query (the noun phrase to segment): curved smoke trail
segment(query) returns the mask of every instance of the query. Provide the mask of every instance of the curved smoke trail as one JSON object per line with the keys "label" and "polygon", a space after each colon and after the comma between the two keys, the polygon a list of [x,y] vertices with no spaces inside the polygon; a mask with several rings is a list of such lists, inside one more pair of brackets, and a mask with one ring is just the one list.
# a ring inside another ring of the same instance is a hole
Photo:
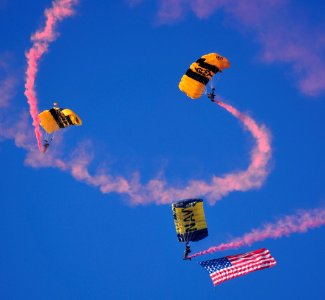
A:
{"label": "curved smoke trail", "polygon": [[198,252],[188,257],[192,258],[203,255],[210,254],[215,252],[228,250],[231,249],[236,249],[245,246],[249,246],[254,243],[262,241],[269,238],[273,239],[277,239],[285,236],[289,236],[294,233],[300,233],[305,232],[311,229],[319,227],[325,225],[325,209],[321,208],[308,211],[304,209],[295,215],[286,216],[275,223],[274,224],[270,223],[265,224],[261,229],[255,229],[239,238],[235,238],[227,243],[223,243],[219,245],[211,247],[206,250]]}
{"label": "curved smoke trail", "polygon": [[88,148],[78,147],[78,152],[71,161],[63,161],[54,156],[47,154],[46,158],[31,154],[28,158],[27,163],[33,166],[53,166],[70,173],[74,178],[97,188],[104,194],[115,193],[126,195],[130,198],[132,204],[146,204],[150,203],[163,204],[168,204],[177,200],[195,197],[205,197],[212,204],[234,191],[246,191],[253,188],[259,188],[265,180],[269,172],[268,164],[271,157],[270,135],[264,125],[259,125],[249,116],[240,112],[236,109],[228,104],[218,101],[217,104],[224,108],[240,121],[244,126],[252,135],[255,140],[255,145],[251,151],[250,162],[246,170],[234,171],[221,176],[212,176],[211,181],[197,180],[190,180],[182,186],[170,186],[165,179],[159,176],[150,180],[146,183],[141,183],[140,176],[137,171],[131,178],[120,176],[113,176],[107,172],[101,170],[92,175],[89,170],[92,160]]}
{"label": "curved smoke trail", "polygon": [[[213,204],[228,194],[233,191],[246,191],[250,189],[260,187],[263,183],[269,172],[268,167],[268,163],[271,157],[270,135],[264,125],[259,125],[249,116],[240,112],[232,106],[221,101],[216,101],[216,103],[228,111],[235,117],[239,119],[247,130],[251,132],[256,142],[251,152],[250,159],[250,164],[246,170],[231,172],[220,177],[213,175],[209,182],[201,180],[190,180],[183,186],[177,187],[168,185],[166,181],[159,176],[150,180],[145,184],[140,183],[140,177],[136,171],[135,175],[130,179],[120,176],[113,176],[105,172],[99,172],[92,175],[89,171],[89,167],[91,160],[87,151],[79,151],[78,155],[70,161],[61,160],[56,157],[47,155],[46,159],[42,159],[33,152],[28,155],[27,162],[33,166],[53,166],[70,173],[76,179],[87,183],[100,189],[102,193],[111,193],[113,192],[127,195],[133,204],[144,204],[153,202],[157,204],[167,204],[179,199],[200,196],[205,196],[210,203]],[[45,11],[46,19],[45,27],[38,31],[32,36],[33,46],[26,54],[28,66],[26,73],[25,94],[27,97],[29,105],[39,149],[42,153],[41,133],[38,116],[37,101],[35,89],[35,79],[38,68],[38,63],[43,54],[48,50],[49,43],[55,40],[56,36],[55,27],[58,21],[73,14],[72,5],[77,2],[74,0],[58,0],[53,2],[53,6]]]}
{"label": "curved smoke trail", "polygon": [[52,7],[45,10],[46,22],[44,27],[36,32],[31,38],[33,44],[29,51],[26,53],[27,65],[25,87],[25,94],[27,98],[30,110],[30,114],[33,120],[33,124],[38,146],[40,151],[43,152],[43,148],[41,140],[42,134],[40,128],[38,115],[37,98],[35,88],[35,80],[38,69],[38,63],[43,54],[47,52],[49,45],[49,43],[55,40],[57,35],[55,29],[56,23],[64,18],[72,15],[73,13],[72,5],[78,1],[76,0],[58,0],[52,2]]}

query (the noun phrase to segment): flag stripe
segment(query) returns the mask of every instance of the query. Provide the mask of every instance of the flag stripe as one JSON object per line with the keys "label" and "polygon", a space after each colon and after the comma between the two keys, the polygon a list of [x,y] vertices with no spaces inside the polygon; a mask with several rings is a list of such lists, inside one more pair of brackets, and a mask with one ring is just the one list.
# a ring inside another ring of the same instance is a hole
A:
{"label": "flag stripe", "polygon": [[259,256],[255,256],[251,258],[247,258],[243,259],[242,258],[237,260],[231,259],[233,260],[228,260],[230,261],[232,266],[238,266],[246,264],[246,263],[255,262],[261,261],[269,259],[275,259],[269,254],[267,255]]}
{"label": "flag stripe", "polygon": [[262,249],[261,249],[254,251],[242,254],[227,256],[227,257],[230,261],[236,259],[246,258],[258,256],[264,254],[270,254],[269,250],[268,250],[264,248]]}
{"label": "flag stripe", "polygon": [[264,268],[270,265],[274,265],[276,263],[272,261],[272,262],[259,263],[255,264],[251,264],[240,268],[235,267],[231,267],[224,270],[219,270],[221,271],[213,273],[212,272],[211,277],[215,278],[222,277],[234,274],[235,273],[242,273],[251,268],[257,268],[262,267]]}
{"label": "flag stripe", "polygon": [[224,271],[220,271],[212,274],[210,276],[215,285],[226,280],[234,278],[251,272],[271,267],[277,263],[274,261],[270,261],[270,262],[251,264],[241,268],[233,267],[228,268]]}
{"label": "flag stripe", "polygon": [[248,268],[247,270],[240,272],[236,272],[227,276],[215,279],[212,279],[214,285],[216,285],[228,280],[244,275],[245,275],[252,272],[260,270],[267,268],[272,267],[272,265],[268,265],[266,266],[260,266]]}
{"label": "flag stripe", "polygon": [[276,263],[274,259],[269,259],[262,262],[261,261],[254,263],[250,263],[239,266],[232,266],[225,269],[222,269],[218,271],[211,274],[215,274],[216,276],[221,273],[226,272],[226,273],[230,270],[239,270],[239,271],[248,267],[253,266],[263,265],[274,264]]}

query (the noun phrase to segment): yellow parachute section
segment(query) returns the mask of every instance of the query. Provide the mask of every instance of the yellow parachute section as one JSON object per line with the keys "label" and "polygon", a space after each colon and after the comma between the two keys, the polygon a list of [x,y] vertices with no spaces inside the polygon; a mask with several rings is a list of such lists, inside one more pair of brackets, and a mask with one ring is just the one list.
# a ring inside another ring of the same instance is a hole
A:
{"label": "yellow parachute section", "polygon": [[38,115],[40,122],[41,127],[45,130],[46,133],[51,134],[56,131],[62,128],[65,128],[70,126],[75,125],[79,126],[83,124],[81,119],[76,113],[69,109],[62,109],[55,106],[49,110],[46,110],[42,112]]}
{"label": "yellow parachute section", "polygon": [[172,204],[172,209],[177,236],[179,242],[183,242],[198,241],[208,236],[208,231],[204,213],[203,204],[203,199],[186,199]]}
{"label": "yellow parachute section", "polygon": [[189,97],[193,99],[197,99],[204,93],[205,87],[210,80],[216,73],[221,72],[225,69],[230,67],[230,63],[228,59],[216,53],[212,53],[204,55],[195,62],[190,65],[190,67],[184,75],[183,75],[179,84],[179,89],[183,92]]}

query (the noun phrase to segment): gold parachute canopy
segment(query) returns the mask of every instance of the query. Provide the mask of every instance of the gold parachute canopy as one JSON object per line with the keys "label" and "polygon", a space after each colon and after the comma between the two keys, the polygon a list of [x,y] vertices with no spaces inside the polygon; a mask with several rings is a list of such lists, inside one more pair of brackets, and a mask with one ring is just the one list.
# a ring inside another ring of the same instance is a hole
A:
{"label": "gold parachute canopy", "polygon": [[190,67],[184,75],[183,75],[179,84],[179,89],[183,92],[189,97],[193,99],[197,99],[204,93],[205,87],[210,80],[217,72],[221,72],[225,69],[230,67],[230,63],[228,59],[216,53],[212,53],[204,55],[195,62],[190,65]]}
{"label": "gold parachute canopy", "polygon": [[172,209],[176,231],[179,242],[183,242],[198,241],[208,236],[208,231],[204,213],[203,204],[203,199],[186,199],[172,204]]}
{"label": "gold parachute canopy", "polygon": [[83,124],[81,119],[76,113],[69,109],[63,109],[56,106],[56,103],[54,103],[54,107],[48,110],[45,110],[38,115],[40,122],[41,127],[47,132],[45,133],[51,134],[56,131],[60,129],[75,125],[79,126]]}

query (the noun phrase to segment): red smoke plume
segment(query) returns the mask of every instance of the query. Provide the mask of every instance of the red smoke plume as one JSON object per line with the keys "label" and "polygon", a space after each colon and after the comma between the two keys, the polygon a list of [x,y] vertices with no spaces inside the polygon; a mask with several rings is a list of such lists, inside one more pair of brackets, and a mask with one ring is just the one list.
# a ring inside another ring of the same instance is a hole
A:
{"label": "red smoke plume", "polygon": [[45,27],[37,31],[31,38],[33,44],[29,51],[26,53],[27,63],[28,66],[26,71],[25,94],[27,98],[30,109],[30,114],[33,120],[33,124],[38,145],[40,151],[43,152],[43,148],[41,140],[41,136],[42,136],[39,123],[36,91],[35,90],[35,80],[38,69],[39,60],[48,49],[49,43],[55,40],[56,36],[55,27],[58,21],[73,14],[72,5],[78,1],[75,0],[58,0],[52,2],[52,8],[45,10],[46,22]]}
{"label": "red smoke plume", "polygon": [[277,239],[284,236],[289,236],[294,233],[299,233],[306,232],[307,230],[319,227],[325,225],[325,209],[315,209],[308,211],[300,211],[297,215],[286,216],[273,224],[269,223],[265,225],[259,229],[254,229],[250,232],[241,237],[234,239],[227,243],[223,243],[217,246],[210,247],[206,250],[196,253],[190,256],[190,258],[213,253],[218,251],[222,251],[232,249],[236,249],[245,246],[249,246],[254,243],[262,241],[269,238],[273,239]]}

